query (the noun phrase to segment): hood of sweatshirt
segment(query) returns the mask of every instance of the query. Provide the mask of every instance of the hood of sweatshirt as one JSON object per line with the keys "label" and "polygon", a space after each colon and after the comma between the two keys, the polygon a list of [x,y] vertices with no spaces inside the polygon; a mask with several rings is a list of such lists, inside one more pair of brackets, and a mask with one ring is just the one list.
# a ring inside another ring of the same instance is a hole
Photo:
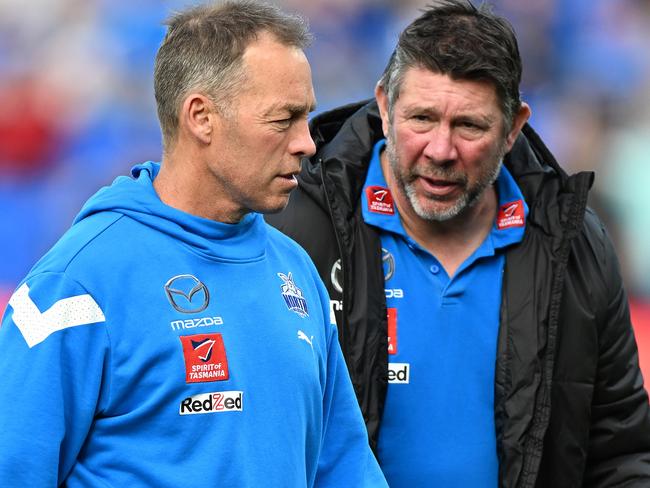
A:
{"label": "hood of sweatshirt", "polygon": [[164,233],[190,247],[195,251],[211,259],[242,260],[256,260],[264,256],[267,236],[267,227],[261,215],[256,213],[249,213],[240,222],[233,224],[219,222],[190,214],[167,205],[161,201],[153,186],[153,182],[159,171],[160,163],[147,162],[131,168],[131,177],[123,176],[117,177],[111,185],[103,188],[87,201],[74,221],[75,224],[96,214],[104,212],[112,212],[119,213],[157,231]]}

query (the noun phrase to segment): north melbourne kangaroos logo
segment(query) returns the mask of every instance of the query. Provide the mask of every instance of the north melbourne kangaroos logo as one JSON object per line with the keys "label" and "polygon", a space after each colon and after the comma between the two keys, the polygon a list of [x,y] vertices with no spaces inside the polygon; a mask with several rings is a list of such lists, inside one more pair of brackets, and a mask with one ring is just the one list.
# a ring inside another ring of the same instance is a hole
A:
{"label": "north melbourne kangaroos logo", "polygon": [[287,307],[292,311],[296,313],[302,318],[308,317],[308,312],[307,303],[300,289],[296,285],[293,280],[291,271],[287,275],[280,273],[276,274],[282,279],[283,283],[281,286],[281,293]]}

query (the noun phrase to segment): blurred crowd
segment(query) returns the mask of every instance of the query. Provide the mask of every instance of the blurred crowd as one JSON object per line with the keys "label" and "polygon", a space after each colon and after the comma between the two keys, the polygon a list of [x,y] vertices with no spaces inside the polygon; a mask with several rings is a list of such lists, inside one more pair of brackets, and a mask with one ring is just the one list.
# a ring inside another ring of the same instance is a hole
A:
{"label": "blurred crowd", "polygon": [[[0,0],[0,257],[0,311],[20,279],[68,226],[85,198],[139,161],[160,160],[160,141],[152,89],[153,58],[164,33],[163,22],[170,12],[189,3],[172,0],[31,0]],[[510,19],[517,32],[524,61],[523,97],[534,108],[531,122],[569,173],[593,169],[597,176],[591,204],[606,221],[620,256],[637,323],[647,320],[650,325],[650,141],[650,0],[493,0],[495,10]],[[288,9],[302,13],[309,19],[316,39],[308,54],[312,65],[319,112],[343,103],[370,97],[400,31],[427,2],[419,0],[276,0]],[[131,244],[123,241],[124,253]]]}

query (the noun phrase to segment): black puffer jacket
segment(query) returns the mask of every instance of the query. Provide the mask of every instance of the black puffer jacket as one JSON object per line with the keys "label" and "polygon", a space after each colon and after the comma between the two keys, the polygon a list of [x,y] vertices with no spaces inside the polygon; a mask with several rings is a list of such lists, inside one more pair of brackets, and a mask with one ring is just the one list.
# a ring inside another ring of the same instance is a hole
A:
{"label": "black puffer jacket", "polygon": [[[495,413],[500,487],[650,487],[650,410],[638,364],[637,350],[615,254],[601,222],[585,205],[593,177],[590,172],[567,176],[533,130],[527,125],[504,162],[518,184],[530,208],[525,238],[506,253],[496,368]],[[375,102],[363,102],[325,113],[312,121],[312,133],[319,151],[302,169],[299,189],[293,194],[286,210],[267,219],[298,242],[309,252],[329,290],[339,326],[339,338],[374,448],[376,443],[386,393],[387,351],[387,326],[380,239],[376,231],[364,223],[359,203],[373,144],[383,136]]]}

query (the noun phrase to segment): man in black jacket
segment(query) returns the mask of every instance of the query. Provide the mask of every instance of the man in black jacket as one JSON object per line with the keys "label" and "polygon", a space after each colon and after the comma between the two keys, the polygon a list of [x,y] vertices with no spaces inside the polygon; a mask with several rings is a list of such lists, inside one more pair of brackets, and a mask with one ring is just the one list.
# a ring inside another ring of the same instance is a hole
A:
{"label": "man in black jacket", "polygon": [[531,110],[520,98],[521,62],[514,32],[506,20],[462,0],[442,0],[429,8],[404,31],[377,87],[375,101],[345,106],[315,118],[311,126],[318,153],[303,165],[298,189],[283,212],[267,219],[299,242],[311,255],[332,296],[332,316],[339,324],[341,344],[374,449],[391,486],[572,487],[650,486],[650,415],[627,305],[614,251],[600,220],[585,206],[593,174],[567,175],[526,122]]}

